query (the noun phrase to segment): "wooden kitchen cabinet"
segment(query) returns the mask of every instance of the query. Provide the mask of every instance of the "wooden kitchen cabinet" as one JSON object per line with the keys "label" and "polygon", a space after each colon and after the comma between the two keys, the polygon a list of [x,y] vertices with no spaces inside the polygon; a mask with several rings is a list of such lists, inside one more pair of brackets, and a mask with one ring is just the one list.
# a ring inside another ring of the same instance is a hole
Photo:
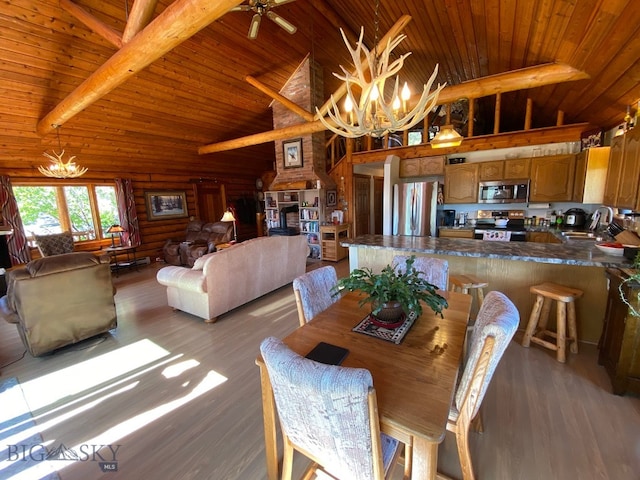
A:
{"label": "wooden kitchen cabinet", "polygon": [[575,155],[556,155],[545,157],[537,157],[531,159],[531,176],[529,200],[533,202],[548,202],[571,201],[573,190],[575,167]]}
{"label": "wooden kitchen cabinet", "polygon": [[500,180],[504,178],[505,161],[489,161],[485,162],[479,163],[478,170],[479,168],[479,180],[482,181]]}
{"label": "wooden kitchen cabinet", "polygon": [[444,194],[445,198],[444,203],[476,203],[478,194],[478,163],[445,165],[445,181]]}
{"label": "wooden kitchen cabinet", "polygon": [[606,181],[610,154],[610,147],[593,147],[582,151],[576,157],[576,166],[573,190],[573,196],[572,201],[581,203],[594,204],[602,204],[603,202]]}
{"label": "wooden kitchen cabinet", "polygon": [[613,137],[611,143],[609,161],[602,204],[609,206],[615,206],[618,191],[618,187],[624,152],[624,136]]}
{"label": "wooden kitchen cabinet", "polygon": [[443,156],[437,156],[435,157],[427,157],[408,159],[402,159],[400,162],[399,171],[399,175],[401,178],[414,177],[437,176],[444,175],[445,157]]}
{"label": "wooden kitchen cabinet", "polygon": [[474,230],[469,228],[459,228],[455,229],[449,228],[440,228],[438,232],[438,236],[442,238],[461,238],[474,239]]}
{"label": "wooden kitchen cabinet", "polygon": [[555,235],[549,232],[541,231],[530,231],[526,233],[526,242],[543,243],[563,243]]}
{"label": "wooden kitchen cabinet", "polygon": [[631,130],[625,135],[625,141],[622,164],[618,184],[618,189],[614,206],[620,208],[635,209],[637,202],[638,188],[638,184],[640,177],[640,128]]}
{"label": "wooden kitchen cabinet", "polygon": [[531,158],[523,158],[521,159],[513,159],[505,161],[504,170],[504,179],[528,179],[530,175],[530,170]]}
{"label": "wooden kitchen cabinet", "polygon": [[[623,280],[625,274],[616,269],[607,269],[607,275],[610,282],[602,334],[598,345],[599,349],[598,363],[604,366],[611,379],[614,394],[622,395],[629,391],[640,394],[640,318],[631,314],[628,306],[621,300],[618,288]],[[632,304],[636,310],[640,309],[637,296],[640,290],[640,285],[633,283],[628,283],[623,286],[623,291],[627,299],[633,299]]]}

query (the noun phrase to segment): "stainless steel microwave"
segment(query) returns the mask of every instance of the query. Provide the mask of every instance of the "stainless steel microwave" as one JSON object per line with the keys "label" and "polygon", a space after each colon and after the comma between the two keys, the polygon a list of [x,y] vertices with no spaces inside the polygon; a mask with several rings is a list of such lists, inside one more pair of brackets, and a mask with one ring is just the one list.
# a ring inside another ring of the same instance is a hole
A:
{"label": "stainless steel microwave", "polygon": [[527,202],[529,190],[529,179],[522,179],[520,180],[512,180],[484,181],[479,183],[478,203],[494,203],[498,204],[509,203],[522,203]]}

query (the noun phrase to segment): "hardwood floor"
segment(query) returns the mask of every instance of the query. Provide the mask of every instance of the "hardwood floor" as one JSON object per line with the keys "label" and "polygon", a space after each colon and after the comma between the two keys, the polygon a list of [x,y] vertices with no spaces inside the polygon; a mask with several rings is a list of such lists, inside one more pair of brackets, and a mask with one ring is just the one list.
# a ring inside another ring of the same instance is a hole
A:
{"label": "hardwood floor", "polygon": [[[224,315],[214,325],[167,307],[164,289],[154,279],[159,263],[116,277],[119,327],[102,341],[87,341],[39,359],[28,356],[2,368],[0,380],[17,376],[49,450],[63,443],[68,449],[84,445],[120,445],[116,455],[118,472],[102,473],[97,462],[86,456],[83,461],[54,462],[61,480],[96,478],[112,480],[141,478],[250,480],[266,478],[259,377],[254,361],[260,341],[267,336],[283,337],[298,326],[294,297],[290,285]],[[570,355],[566,364],[558,364],[553,353],[534,346],[528,349],[519,346],[520,331],[501,361],[483,405],[485,433],[472,435],[471,449],[478,479],[638,479],[640,470],[640,398],[630,395],[621,397],[611,394],[611,386],[603,368],[597,365],[595,346],[581,344],[579,355]],[[16,360],[24,350],[14,325],[0,323],[0,366]],[[439,470],[455,478],[461,478],[454,439],[449,433],[439,453]],[[341,277],[348,272],[348,261],[335,264]],[[99,451],[110,460],[106,447]],[[304,467],[297,461],[296,474]],[[33,471],[26,478],[39,478]]]}

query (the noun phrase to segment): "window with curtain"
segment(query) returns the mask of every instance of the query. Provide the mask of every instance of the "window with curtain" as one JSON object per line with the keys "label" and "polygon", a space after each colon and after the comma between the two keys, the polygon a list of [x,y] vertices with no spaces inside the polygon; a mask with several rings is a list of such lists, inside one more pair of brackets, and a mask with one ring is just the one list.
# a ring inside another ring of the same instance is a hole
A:
{"label": "window with curtain", "polygon": [[75,242],[86,242],[111,238],[106,232],[111,225],[119,223],[118,211],[115,192],[115,186],[109,185],[84,184],[64,185],[23,185],[15,184],[13,190],[24,227],[24,232],[31,246],[35,246],[33,235],[43,235],[68,231],[72,233]]}

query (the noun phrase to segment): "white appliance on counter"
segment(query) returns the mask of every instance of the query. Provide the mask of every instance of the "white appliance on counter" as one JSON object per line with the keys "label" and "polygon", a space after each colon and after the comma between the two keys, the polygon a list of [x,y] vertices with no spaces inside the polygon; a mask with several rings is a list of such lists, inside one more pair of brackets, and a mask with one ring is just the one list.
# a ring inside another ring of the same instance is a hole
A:
{"label": "white appliance on counter", "polygon": [[426,236],[437,236],[436,217],[438,190],[438,181],[430,182],[399,183],[394,185],[393,192],[393,235]]}

